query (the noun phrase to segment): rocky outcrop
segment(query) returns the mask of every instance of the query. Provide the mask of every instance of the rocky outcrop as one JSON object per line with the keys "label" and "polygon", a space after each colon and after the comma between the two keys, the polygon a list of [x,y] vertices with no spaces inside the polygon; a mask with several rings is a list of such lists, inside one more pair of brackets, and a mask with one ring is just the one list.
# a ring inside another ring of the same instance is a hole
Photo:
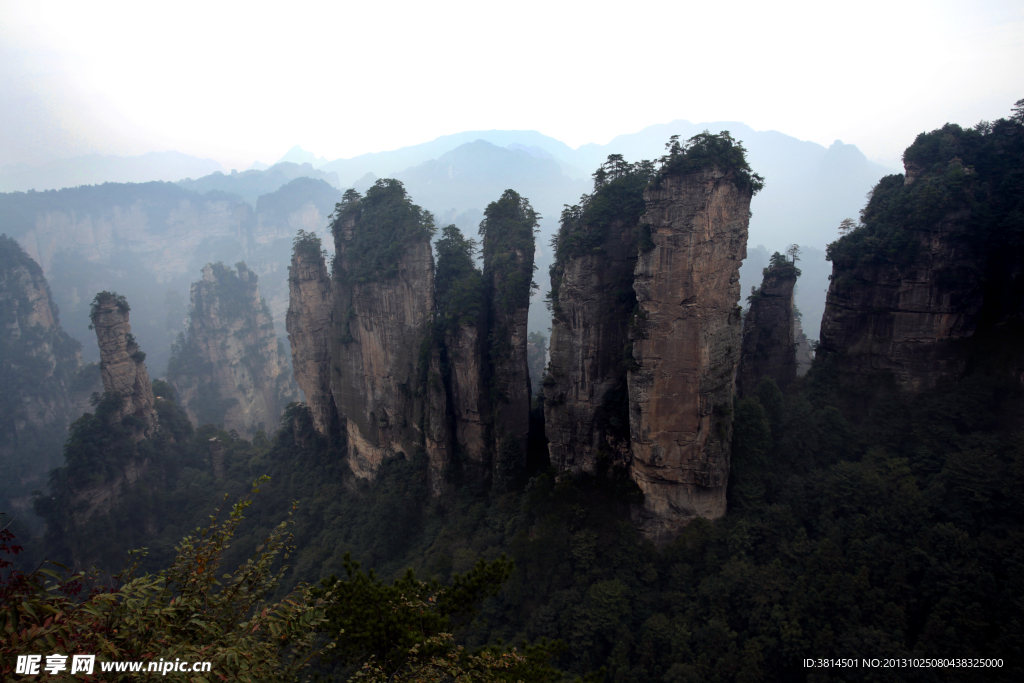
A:
{"label": "rocky outcrop", "polygon": [[796,322],[793,297],[799,270],[783,256],[776,252],[769,267],[764,269],[762,285],[751,294],[749,310],[744,321],[740,364],[737,380],[737,395],[742,398],[751,395],[758,382],[763,378],[773,379],[782,391],[797,377]]}
{"label": "rocky outcrop", "polygon": [[822,325],[819,353],[827,357],[837,374],[845,400],[863,407],[883,390],[909,394],[925,391],[979,370],[1020,380],[1024,375],[1022,316],[1024,312],[1024,251],[1020,246],[1019,207],[1024,199],[1018,180],[1024,157],[1024,121],[1000,120],[968,132],[952,124],[921,136],[905,151],[906,174],[889,176],[879,182],[861,216],[861,224],[828,247],[833,269]]}
{"label": "rocky outcrop", "polygon": [[423,428],[424,444],[428,459],[428,482],[432,496],[442,495],[447,489],[447,468],[452,459],[453,451],[452,436],[448,411],[449,407],[443,376],[441,356],[441,349],[434,344],[430,351],[426,369],[427,374],[423,391],[425,402]]}
{"label": "rocky outcrop", "polygon": [[94,299],[91,310],[91,321],[96,334],[100,352],[100,369],[105,393],[118,393],[121,397],[120,409],[110,412],[109,420],[129,425],[137,441],[153,435],[157,429],[158,419],[154,404],[152,385],[144,362],[145,357],[131,333],[128,302],[124,297],[112,292],[100,292]]}
{"label": "rocky outcrop", "polygon": [[801,319],[797,316],[794,321],[794,335],[796,350],[797,376],[802,377],[806,375],[812,364],[814,357],[814,350],[810,341],[803,330]]}
{"label": "rocky outcrop", "polygon": [[350,190],[332,226],[336,251],[331,348],[331,388],[335,404],[346,425],[349,467],[357,477],[371,478],[385,458],[400,454],[410,457],[425,445],[422,427],[424,400],[418,367],[433,315],[434,269],[430,243],[432,218],[409,201],[400,182],[381,179],[362,197]]}
{"label": "rocky outcrop", "polygon": [[45,488],[46,473],[61,462],[61,452],[68,422],[78,417],[74,403],[80,347],[60,326],[57,307],[53,302],[41,268],[10,238],[0,235],[0,374],[4,388],[0,395],[0,506],[18,512],[31,508],[31,498],[22,495],[32,490]]}
{"label": "rocky outcrop", "polygon": [[833,279],[829,288],[821,331],[821,350],[834,356],[841,384],[859,394],[869,396],[884,385],[912,392],[928,389],[942,379],[960,376],[966,368],[967,355],[957,342],[969,339],[976,330],[984,299],[982,288],[951,282],[944,275],[967,265],[965,254],[951,243],[959,235],[963,235],[969,224],[969,214],[961,211],[948,214],[929,227],[912,232],[914,257],[903,263],[849,263],[841,257],[833,260]]}
{"label": "rocky outcrop", "polygon": [[283,347],[276,336],[270,311],[260,296],[256,275],[240,262],[236,271],[219,263],[206,265],[202,271],[202,279],[191,285],[191,306],[187,336],[179,339],[168,367],[168,381],[176,388],[181,404],[196,425],[211,423],[219,424],[249,439],[259,430],[271,431],[276,428],[285,404],[298,395],[288,369]]}
{"label": "rocky outcrop", "polygon": [[289,276],[289,306],[286,321],[292,356],[292,366],[296,382],[303,392],[316,430],[324,436],[337,432],[339,419],[330,385],[332,312],[333,308],[332,284],[320,243],[315,234],[301,231],[295,241]]}
{"label": "rocky outcrop", "polygon": [[630,447],[626,389],[629,320],[637,301],[633,286],[638,248],[639,222],[644,208],[643,193],[653,171],[650,163],[625,164],[620,157],[611,157],[597,172],[594,192],[578,206],[566,208],[555,243],[556,261],[551,270],[552,329],[548,370],[544,387],[545,431],[548,439],[550,464],[560,470],[595,472],[600,457],[613,464],[628,464]]}
{"label": "rocky outcrop", "polygon": [[470,468],[481,476],[489,465],[488,435],[490,422],[489,395],[485,388],[483,360],[479,330],[476,324],[466,324],[457,326],[446,334],[445,345],[449,369],[449,402],[453,427],[453,446]]}
{"label": "rocky outcrop", "polygon": [[650,227],[652,248],[642,251],[637,262],[634,285],[638,306],[631,335],[636,366],[628,375],[632,451],[631,476],[644,493],[644,503],[635,520],[645,535],[661,543],[672,538],[685,523],[697,516],[716,518],[725,514],[731,433],[730,419],[741,340],[738,270],[745,255],[752,181],[749,173],[715,164],[677,164],[669,160],[656,182],[645,194],[647,209],[642,221]]}
{"label": "rocky outcrop", "polygon": [[536,215],[527,200],[512,190],[506,190],[500,199],[487,207],[480,229],[483,239],[483,280],[487,311],[487,354],[493,416],[493,472],[495,485],[502,487],[521,476],[526,463],[531,393],[527,352],[527,321],[534,266]]}

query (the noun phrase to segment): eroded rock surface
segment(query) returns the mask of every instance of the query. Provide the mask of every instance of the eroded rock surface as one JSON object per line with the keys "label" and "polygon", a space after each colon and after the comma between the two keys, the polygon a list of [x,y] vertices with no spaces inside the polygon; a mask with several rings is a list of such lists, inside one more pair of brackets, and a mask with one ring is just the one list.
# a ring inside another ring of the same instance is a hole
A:
{"label": "eroded rock surface", "polygon": [[627,351],[629,318],[636,301],[632,285],[637,253],[635,226],[619,221],[609,228],[598,250],[569,259],[562,268],[552,323],[549,371],[545,392],[545,429],[549,442],[551,464],[559,470],[594,472],[599,454],[617,462],[628,462],[629,445],[628,424],[618,408],[626,402],[626,364],[623,353]]}
{"label": "eroded rock surface", "polygon": [[418,365],[433,313],[433,263],[429,233],[418,229],[406,236],[381,270],[366,262],[371,255],[359,247],[364,241],[376,243],[376,210],[385,204],[405,206],[405,194],[398,181],[379,181],[380,189],[371,188],[364,199],[355,198],[335,224],[334,235],[337,258],[334,285],[333,332],[331,336],[331,390],[347,434],[349,466],[358,477],[371,478],[385,458],[401,454],[409,457],[425,444],[421,426],[425,401],[419,384]]}
{"label": "eroded rock surface", "polygon": [[521,476],[526,463],[531,393],[527,351],[527,327],[529,303],[534,266],[536,215],[527,200],[511,190],[506,190],[500,199],[487,207],[481,227],[484,260],[483,281],[488,310],[488,336],[486,341],[493,414],[493,471],[495,484],[501,487]]}
{"label": "eroded rock surface", "polygon": [[798,272],[794,265],[787,262],[777,252],[776,259],[764,272],[762,285],[752,294],[749,311],[744,322],[740,365],[737,381],[737,393],[739,397],[750,396],[759,381],[765,377],[773,379],[782,391],[797,377],[796,323],[793,298]]}
{"label": "eroded rock surface", "polygon": [[330,386],[332,313],[333,305],[332,282],[318,239],[313,235],[307,244],[296,243],[289,275],[290,298],[286,324],[290,342],[295,379],[305,396],[316,430],[324,436],[336,431],[339,418]]}
{"label": "eroded rock surface", "polygon": [[658,542],[668,541],[693,517],[717,518],[725,514],[731,433],[731,412],[741,340],[738,270],[745,256],[751,189],[738,187],[733,174],[713,167],[690,173],[666,173],[645,194],[648,210],[642,221],[650,226],[653,248],[639,254],[634,283],[639,309],[632,334],[633,355],[637,368],[628,374],[632,452],[631,475],[644,493],[644,503],[636,521],[644,534]]}
{"label": "eroded rock surface", "polygon": [[454,446],[472,469],[479,474],[490,464],[487,444],[490,415],[487,392],[484,385],[482,355],[478,329],[475,324],[459,325],[446,336],[446,347],[450,372],[450,408],[452,416]]}
{"label": "eroded rock surface", "polygon": [[92,308],[91,321],[97,336],[100,354],[100,370],[105,392],[114,392],[122,396],[121,408],[110,415],[112,420],[120,421],[129,416],[133,416],[132,427],[136,439],[152,436],[157,427],[158,421],[151,382],[144,362],[145,357],[131,333],[128,302],[124,297],[110,292],[102,292],[96,296]]}
{"label": "eroded rock surface", "polygon": [[178,391],[181,404],[195,424],[220,424],[246,438],[251,438],[258,430],[273,431],[277,426],[285,404],[297,397],[282,345],[276,336],[270,312],[260,295],[256,276],[242,263],[236,264],[237,271],[218,263],[205,265],[201,279],[191,285],[191,312],[187,337],[180,340],[168,368],[168,379]]}

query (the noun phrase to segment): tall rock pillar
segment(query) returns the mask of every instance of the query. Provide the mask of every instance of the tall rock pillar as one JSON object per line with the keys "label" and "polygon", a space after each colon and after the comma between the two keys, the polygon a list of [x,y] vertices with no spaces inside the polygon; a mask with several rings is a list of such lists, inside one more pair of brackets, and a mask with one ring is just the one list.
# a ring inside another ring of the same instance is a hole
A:
{"label": "tall rock pillar", "polygon": [[562,213],[560,230],[555,242],[555,262],[551,268],[552,327],[549,365],[544,388],[545,430],[548,438],[550,463],[559,471],[594,472],[602,458],[609,464],[626,464],[629,459],[629,432],[626,384],[629,318],[637,302],[633,288],[640,218],[644,211],[643,191],[653,175],[652,162],[627,163],[619,156],[613,156],[596,171],[594,193]]}
{"label": "tall rock pillar", "polygon": [[221,263],[206,264],[202,271],[202,279],[192,284],[188,337],[176,343],[168,369],[168,380],[175,386],[190,418],[197,424],[219,423],[249,439],[259,430],[272,431],[276,428],[286,402],[297,393],[289,375],[283,346],[277,338],[269,308],[260,295],[256,275],[241,261],[234,270]]}
{"label": "tall rock pillar", "polygon": [[330,386],[331,358],[330,354],[333,300],[331,279],[321,247],[321,243],[315,234],[301,231],[295,241],[289,276],[289,305],[286,322],[291,349],[295,379],[302,390],[311,413],[315,429],[322,435],[329,435],[337,430],[339,418]]}
{"label": "tall rock pillar", "polygon": [[749,173],[742,151],[725,132],[722,136],[705,134],[692,139],[685,148],[676,143],[655,182],[645,193],[647,212],[642,220],[650,228],[650,242],[642,241],[634,282],[639,310],[634,317],[632,354],[637,367],[628,374],[632,454],[631,475],[646,496],[636,520],[643,533],[657,542],[667,542],[693,517],[717,518],[725,514],[730,451],[732,402],[741,341],[738,268],[745,257],[750,201],[761,180]]}
{"label": "tall rock pillar", "polygon": [[527,322],[534,267],[535,235],[537,215],[527,200],[512,190],[506,190],[501,198],[487,207],[479,230],[483,240],[483,281],[488,310],[488,355],[493,416],[494,461],[493,466],[494,483],[501,488],[516,480],[525,469],[531,395],[527,351]]}
{"label": "tall rock pillar", "polygon": [[740,397],[750,396],[761,378],[768,377],[774,380],[782,391],[797,377],[797,344],[794,309],[794,290],[799,270],[782,255],[777,252],[772,257],[771,265],[764,269],[762,285],[750,296],[750,307],[744,324],[740,368],[737,380],[737,392]]}
{"label": "tall rock pillar", "polygon": [[423,379],[430,362],[428,337],[434,310],[434,271],[430,240],[434,230],[432,215],[411,203],[400,181],[382,178],[361,197],[353,190],[347,192],[332,226],[336,249],[331,345],[331,390],[338,410],[346,423],[349,468],[360,478],[371,478],[385,458],[402,453],[409,458],[419,449],[425,449]]}
{"label": "tall rock pillar", "polygon": [[100,369],[105,392],[116,392],[122,396],[121,409],[114,414],[114,419],[120,421],[129,416],[137,418],[134,429],[136,439],[152,436],[156,429],[158,421],[151,382],[144,362],[145,356],[136,342],[129,323],[129,306],[125,297],[109,292],[100,292],[94,299],[91,310],[91,322],[96,333],[100,354]]}

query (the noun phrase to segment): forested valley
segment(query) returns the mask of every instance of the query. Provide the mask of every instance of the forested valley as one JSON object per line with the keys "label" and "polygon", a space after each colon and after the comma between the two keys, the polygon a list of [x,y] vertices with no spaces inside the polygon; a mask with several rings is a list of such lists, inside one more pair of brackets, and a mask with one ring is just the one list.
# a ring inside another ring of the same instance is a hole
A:
{"label": "forested valley", "polygon": [[[16,653],[88,646],[107,656],[207,656],[228,680],[246,680],[571,681],[633,683],[720,681],[1009,681],[1024,678],[1024,346],[1024,99],[1008,118],[966,129],[953,124],[919,136],[905,153],[905,173],[881,178],[856,221],[845,221],[827,251],[833,272],[813,361],[800,359],[799,313],[792,304],[800,249],[770,258],[762,285],[740,295],[738,269],[745,255],[751,197],[773,180],[759,176],[729,132],[671,139],[661,160],[630,162],[613,154],[593,173],[593,190],[561,213],[548,273],[533,272],[538,215],[526,197],[508,189],[484,209],[478,235],[441,225],[393,178],[342,195],[322,236],[302,228],[294,239],[289,284],[290,367],[250,268],[214,263],[191,288],[190,323],[170,348],[167,376],[151,380],[128,322],[133,292],[99,292],[89,312],[99,338],[103,387],[59,324],[41,325],[41,270],[13,240],[3,238],[4,271],[34,283],[3,299],[5,322],[37,335],[2,338],[4,357],[53,357],[43,383],[6,361],[6,384],[70,423],[62,458],[30,503],[46,527],[3,516],[0,523],[0,671],[8,676]],[[692,281],[670,290],[664,264],[684,261],[679,214],[719,220],[685,261]],[[31,416],[9,399],[0,457],[32,457]],[[535,280],[549,275],[553,324],[546,365],[542,338],[526,326]],[[864,658],[1000,660],[999,667],[877,668],[860,665]],[[809,668],[805,659],[852,659],[856,666]]]}

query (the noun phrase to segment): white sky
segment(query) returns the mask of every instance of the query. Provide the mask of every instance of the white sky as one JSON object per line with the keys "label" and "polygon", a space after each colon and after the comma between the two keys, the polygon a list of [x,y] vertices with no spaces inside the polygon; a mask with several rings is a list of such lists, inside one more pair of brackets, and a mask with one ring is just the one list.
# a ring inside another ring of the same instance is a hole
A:
{"label": "white sky", "polygon": [[444,134],[476,129],[535,129],[575,147],[679,118],[695,121],[733,120],[827,145],[837,138],[857,145],[871,158],[894,163],[917,133],[951,121],[964,125],[1008,115],[1012,103],[1024,95],[1024,1],[859,0],[855,2],[558,2],[287,2],[61,2],[0,0],[0,163],[36,162],[88,153],[131,154],[174,149],[245,169],[255,160],[272,163],[294,144],[331,159],[423,142]]}

